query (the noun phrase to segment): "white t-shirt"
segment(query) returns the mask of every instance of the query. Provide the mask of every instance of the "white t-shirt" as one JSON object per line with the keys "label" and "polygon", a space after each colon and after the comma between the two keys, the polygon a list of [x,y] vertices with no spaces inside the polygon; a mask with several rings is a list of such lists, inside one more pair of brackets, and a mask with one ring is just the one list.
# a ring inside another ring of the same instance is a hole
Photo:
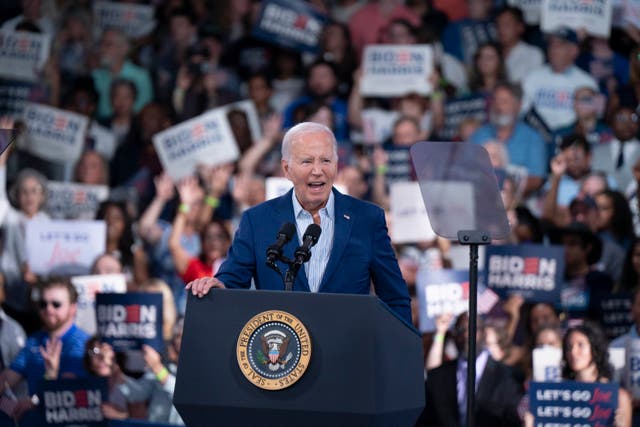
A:
{"label": "white t-shirt", "polygon": [[554,73],[549,65],[545,65],[530,73],[522,83],[524,93],[521,112],[525,113],[533,106],[551,130],[556,130],[562,127],[567,126],[574,122],[576,118],[573,106],[573,95],[575,90],[582,87],[588,87],[598,91],[597,83],[590,75],[575,66],[570,67],[562,73]]}
{"label": "white t-shirt", "polygon": [[540,68],[544,63],[544,55],[541,49],[521,41],[517,45],[513,47],[506,58],[505,63],[509,80],[514,83],[521,82],[531,71]]}

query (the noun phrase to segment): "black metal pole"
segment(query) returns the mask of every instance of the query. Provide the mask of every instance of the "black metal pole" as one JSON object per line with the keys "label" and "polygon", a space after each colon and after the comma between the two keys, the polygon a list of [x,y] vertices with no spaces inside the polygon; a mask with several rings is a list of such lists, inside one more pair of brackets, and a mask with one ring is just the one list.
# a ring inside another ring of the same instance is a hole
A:
{"label": "black metal pole", "polygon": [[476,371],[476,357],[477,303],[478,258],[478,244],[470,244],[469,295],[468,331],[467,378],[467,382],[466,386],[467,390],[466,423],[466,427],[473,427],[475,424],[475,393]]}

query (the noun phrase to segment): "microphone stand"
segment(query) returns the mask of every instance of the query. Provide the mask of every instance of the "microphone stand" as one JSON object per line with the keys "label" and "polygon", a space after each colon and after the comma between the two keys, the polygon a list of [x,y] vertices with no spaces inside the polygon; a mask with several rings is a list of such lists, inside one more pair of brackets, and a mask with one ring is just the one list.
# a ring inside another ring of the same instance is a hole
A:
{"label": "microphone stand", "polygon": [[267,259],[266,265],[278,273],[283,280],[284,286],[285,291],[292,291],[296,276],[302,264],[296,261],[285,256],[281,252],[277,254],[278,260],[286,264],[289,267],[284,275],[275,262],[269,262]]}

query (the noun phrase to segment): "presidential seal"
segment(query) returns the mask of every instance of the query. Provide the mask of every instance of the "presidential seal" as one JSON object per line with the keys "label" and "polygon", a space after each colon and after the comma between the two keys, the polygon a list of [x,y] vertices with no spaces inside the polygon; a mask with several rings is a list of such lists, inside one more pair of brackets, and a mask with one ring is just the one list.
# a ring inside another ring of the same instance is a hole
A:
{"label": "presidential seal", "polygon": [[236,351],[238,364],[245,377],[253,384],[263,389],[270,390],[279,390],[289,387],[301,378],[308,366],[311,354],[311,341],[306,327],[295,316],[283,311],[271,310],[260,313],[248,321],[240,333],[237,343]]}

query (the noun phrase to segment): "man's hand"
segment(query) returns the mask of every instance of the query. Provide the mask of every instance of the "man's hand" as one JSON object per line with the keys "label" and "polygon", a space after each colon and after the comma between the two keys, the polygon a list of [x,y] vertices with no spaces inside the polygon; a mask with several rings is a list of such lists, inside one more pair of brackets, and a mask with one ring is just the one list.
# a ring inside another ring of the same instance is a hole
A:
{"label": "man's hand", "polygon": [[59,339],[50,339],[46,342],[45,347],[40,346],[40,353],[44,361],[45,369],[45,378],[50,380],[57,379],[59,370],[61,350],[62,350],[62,341]]}
{"label": "man's hand", "polygon": [[211,288],[225,288],[225,284],[220,281],[214,277],[206,277],[197,279],[191,282],[186,285],[186,290],[191,290],[193,295],[200,297],[202,297],[207,294]]}

